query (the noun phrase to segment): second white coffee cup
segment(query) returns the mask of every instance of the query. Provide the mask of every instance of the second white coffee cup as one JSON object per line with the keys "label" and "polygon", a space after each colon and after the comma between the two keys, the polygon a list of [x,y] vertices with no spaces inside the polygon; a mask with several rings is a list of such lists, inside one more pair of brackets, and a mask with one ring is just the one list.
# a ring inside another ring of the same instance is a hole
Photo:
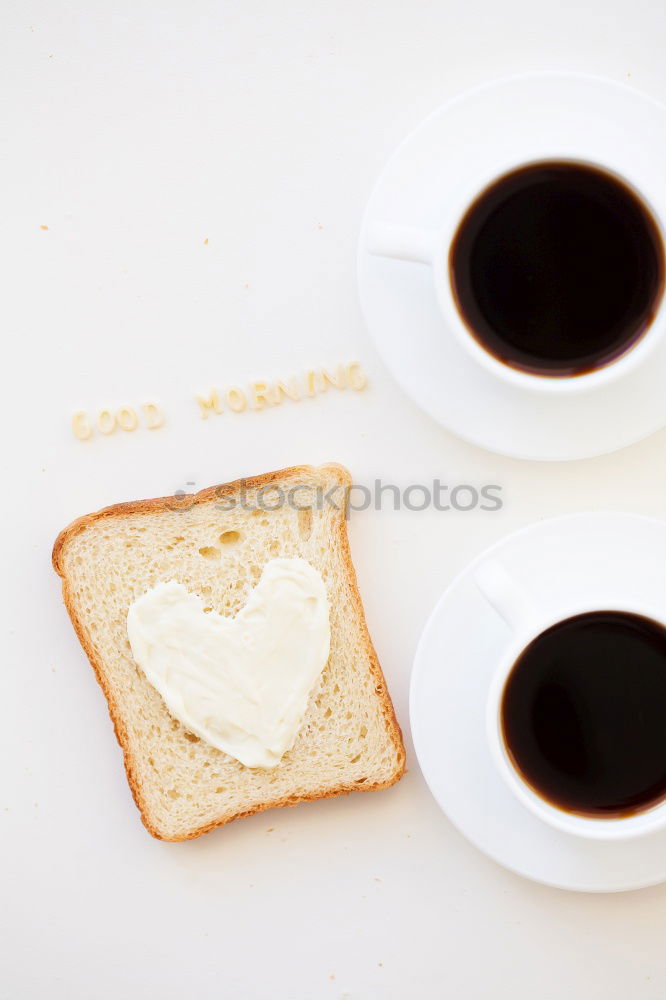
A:
{"label": "second white coffee cup", "polygon": [[[591,818],[568,812],[553,805],[531,788],[513,764],[504,741],[501,723],[502,700],[506,683],[514,665],[529,643],[551,626],[577,615],[608,608],[591,597],[588,603],[548,610],[539,606],[528,593],[513,580],[498,562],[492,560],[482,564],[474,574],[476,586],[513,632],[513,636],[492,678],[488,692],[486,708],[486,733],[491,756],[501,776],[515,797],[540,820],[559,830],[576,836],[603,841],[628,839],[666,829],[666,801],[642,812],[619,818]],[[633,601],[611,610],[641,615],[666,626],[666,619],[653,607],[637,606]]]}

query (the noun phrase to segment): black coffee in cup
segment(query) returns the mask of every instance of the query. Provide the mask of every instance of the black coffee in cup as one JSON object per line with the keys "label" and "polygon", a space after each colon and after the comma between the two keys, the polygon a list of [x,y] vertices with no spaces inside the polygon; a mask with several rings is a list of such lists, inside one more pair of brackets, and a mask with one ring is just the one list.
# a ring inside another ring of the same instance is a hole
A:
{"label": "black coffee in cup", "polygon": [[625,612],[599,611],[574,616],[547,629],[527,646],[514,665],[506,681],[500,707],[500,723],[506,751],[517,771],[535,792],[559,809],[594,818],[618,818],[641,812],[666,799],[666,628],[651,619]]}
{"label": "black coffee in cup", "polygon": [[491,356],[516,369],[533,374],[555,377],[581,375],[602,367],[624,355],[646,332],[660,304],[664,283],[664,251],[660,231],[649,209],[630,187],[603,169],[572,162],[540,162],[517,169],[497,180],[478,196],[461,221],[454,238],[449,257],[450,280],[459,311],[470,333]]}

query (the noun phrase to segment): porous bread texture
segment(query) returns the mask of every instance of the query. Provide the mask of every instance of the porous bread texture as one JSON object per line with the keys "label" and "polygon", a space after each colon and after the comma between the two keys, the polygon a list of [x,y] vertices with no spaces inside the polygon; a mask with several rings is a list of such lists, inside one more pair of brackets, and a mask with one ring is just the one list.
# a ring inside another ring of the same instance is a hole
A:
{"label": "porous bread texture", "polygon": [[[167,498],[118,505],[80,519],[60,534],[54,546],[53,564],[63,581],[63,598],[76,631],[103,688],[124,758],[130,786],[146,827],[157,838],[173,841],[193,838],[229,821],[265,809],[344,793],[384,788],[399,780],[405,769],[405,752],[389,694],[367,630],[348,546],[342,492],[350,484],[349,473],[339,465],[294,468],[213,488],[181,499]],[[205,599],[205,607],[225,615],[235,615],[245,603],[266,562],[276,556],[305,558],[323,575],[330,603],[331,645],[330,659],[311,695],[304,723],[292,748],[274,769],[251,769],[188,732],[174,717],[133,659],[125,626],[130,603],[158,583],[174,579]],[[262,507],[272,505],[270,486],[286,490],[301,486],[294,500],[303,511],[285,503],[276,510],[257,509],[257,491],[264,490]],[[339,508],[318,502],[322,493],[337,485]],[[241,483],[246,506],[231,505],[241,499]]]}

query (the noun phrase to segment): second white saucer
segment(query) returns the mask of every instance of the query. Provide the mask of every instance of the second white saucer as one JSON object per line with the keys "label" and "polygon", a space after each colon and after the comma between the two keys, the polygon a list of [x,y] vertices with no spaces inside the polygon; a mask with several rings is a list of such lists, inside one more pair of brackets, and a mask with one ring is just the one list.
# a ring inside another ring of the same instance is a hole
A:
{"label": "second white saucer", "polygon": [[556,829],[535,816],[509,789],[492,758],[486,731],[486,707],[488,690],[494,671],[512,640],[510,628],[482,595],[474,579],[479,567],[491,557],[542,606],[555,610],[597,597],[601,608],[625,607],[629,586],[635,602],[658,611],[666,590],[666,522],[636,515],[606,513],[575,515],[543,521],[506,537],[477,559],[454,580],[433,611],[422,636],[415,659],[410,691],[410,719],[417,757],[432,794],[451,821],[478,848],[504,866],[528,878],[556,887],[591,892],[628,890],[666,881],[666,831],[656,831],[623,842],[590,840]]}

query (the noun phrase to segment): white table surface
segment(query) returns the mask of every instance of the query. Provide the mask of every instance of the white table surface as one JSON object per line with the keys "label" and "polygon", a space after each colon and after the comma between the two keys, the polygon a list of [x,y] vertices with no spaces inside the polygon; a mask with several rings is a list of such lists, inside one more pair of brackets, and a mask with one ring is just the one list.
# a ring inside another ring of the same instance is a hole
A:
{"label": "white table surface", "polygon": [[[666,887],[615,896],[583,896],[543,888],[506,873],[467,844],[435,806],[422,780],[410,741],[407,698],[411,661],[424,619],[444,586],[473,556],[502,534],[540,517],[601,507],[664,515],[666,432],[609,457],[560,466],[509,461],[466,445],[423,416],[390,380],[363,326],[355,288],[355,245],[362,211],[374,179],[394,145],[431,110],[462,88],[514,71],[559,68],[599,72],[666,99],[666,15],[657,0],[609,0],[575,3],[331,0],[112,0],[6,0],[0,15],[2,332],[4,384],[2,394],[4,531],[2,709],[0,998],[66,1000],[181,1000],[305,1000],[440,997],[530,999],[663,997],[666,986]],[[505,504],[501,513],[363,511],[350,520],[351,541],[367,615],[409,749],[409,773],[396,788],[257,815],[189,844],[161,844],[147,836],[132,802],[101,693],[66,618],[49,558],[56,531],[75,516],[113,502],[198,487],[303,461],[347,463],[358,481],[501,483]],[[263,412],[198,419],[193,393],[354,359],[362,361],[371,382],[363,393],[336,393]],[[76,441],[69,428],[70,413],[149,400],[162,404],[169,420],[163,429]]]}

